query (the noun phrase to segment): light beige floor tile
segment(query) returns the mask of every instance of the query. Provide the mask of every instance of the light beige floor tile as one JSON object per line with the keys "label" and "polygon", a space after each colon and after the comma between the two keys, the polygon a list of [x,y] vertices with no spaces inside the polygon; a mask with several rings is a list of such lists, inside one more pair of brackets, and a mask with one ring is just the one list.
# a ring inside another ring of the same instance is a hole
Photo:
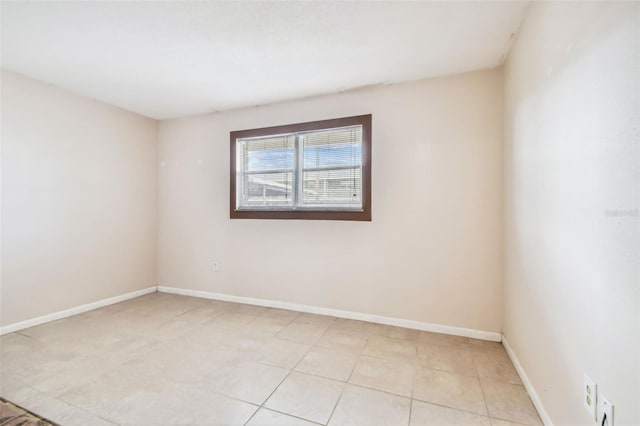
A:
{"label": "light beige floor tile", "polygon": [[99,381],[67,392],[59,397],[64,401],[119,424],[136,426],[143,424],[166,425],[208,424],[215,425],[242,424],[257,410],[257,406],[246,403],[217,394],[198,389],[190,385],[184,385],[166,380],[159,375],[138,374],[135,370],[123,372],[112,372],[102,376]]}
{"label": "light beige floor tile", "polygon": [[143,411],[150,410],[157,398],[164,394],[170,394],[175,391],[176,386],[170,382],[162,379],[157,375],[148,375],[142,374],[134,369],[123,371],[112,371],[104,374],[96,381],[64,392],[58,398],[63,401],[111,421],[122,424],[127,417],[135,414],[133,410]]}
{"label": "light beige floor tile", "polygon": [[[521,382],[501,344],[496,343],[323,316],[166,294],[156,293],[0,337],[0,395],[24,402],[26,407],[63,424],[100,424],[110,421],[123,425],[158,424],[242,425],[259,407],[241,399],[259,404],[267,398],[267,403],[286,407],[292,416],[306,415],[309,421],[326,422],[337,403],[344,384],[330,379],[346,380],[352,372],[352,381],[361,382],[363,386],[383,389],[385,397],[405,399],[391,394],[411,395],[411,384],[415,381],[413,397],[485,415],[479,397],[478,380],[471,375],[468,353],[472,353],[474,366],[485,392],[495,426],[511,424],[539,424],[539,420],[523,387],[511,384]],[[361,395],[349,396],[356,391],[348,391],[331,421],[333,425],[349,415],[347,406],[354,406],[351,418],[360,419],[359,401],[370,400]],[[263,408],[249,424],[256,425],[261,420],[298,424],[304,420]],[[385,419],[387,411],[376,411],[378,405],[367,402],[368,410],[378,413],[375,418]],[[426,417],[433,419],[450,412],[442,407]],[[411,420],[417,423],[425,404],[416,402],[419,407]],[[303,359],[302,350],[315,343]],[[298,371],[286,375],[297,362]],[[419,372],[413,377],[409,372],[413,367]],[[456,371],[470,376],[451,374],[446,371]],[[375,356],[362,356],[363,351]]]}
{"label": "light beige floor tile", "polygon": [[362,356],[358,361],[354,370],[348,382],[359,385],[404,396],[411,397],[412,391],[412,384],[414,369],[413,365],[404,361],[383,359],[365,356]]}
{"label": "light beige floor tile", "polygon": [[481,387],[477,378],[419,367],[414,378],[413,395],[414,399],[446,406],[487,416],[487,411]]}
{"label": "light beige floor tile", "polygon": [[522,384],[519,376],[506,352],[490,351],[489,352],[475,353],[474,356],[475,363],[478,374],[481,380],[501,381],[513,384]]}
{"label": "light beige floor tile", "polygon": [[217,381],[213,386],[216,391],[225,395],[251,403],[259,405],[265,401],[289,373],[289,371],[281,368],[248,361],[241,363]]}
{"label": "light beige floor tile", "polygon": [[376,324],[372,334],[376,335],[380,335],[393,338],[413,341],[417,341],[419,333],[419,330],[410,329],[399,327],[381,324]]}
{"label": "light beige floor tile", "polygon": [[496,419],[491,419],[491,425],[494,426],[526,426],[519,423],[516,423],[504,420]]}
{"label": "light beige floor tile", "polygon": [[273,308],[270,308],[259,317],[279,320],[285,322],[285,321],[289,323],[292,322],[302,314],[299,312],[289,310]]}
{"label": "light beige floor tile", "polygon": [[13,371],[4,369],[0,359],[0,396],[10,399],[12,394],[14,394],[26,388],[30,387],[27,383],[21,380]]}
{"label": "light beige floor tile", "polygon": [[469,348],[469,340],[467,337],[450,335],[439,333],[421,331],[419,334],[418,339],[419,342],[431,345],[455,347],[467,349]]}
{"label": "light beige floor tile", "polygon": [[410,399],[386,393],[351,385],[347,385],[333,414],[329,423],[330,426],[356,426],[365,425],[369,426],[406,425],[409,419],[410,407],[411,403]]}
{"label": "light beige floor tile", "polygon": [[20,330],[19,334],[45,342],[66,341],[72,341],[81,337],[86,337],[91,330],[90,327],[87,327],[88,322],[76,320],[72,317],[54,321],[40,325],[21,330]]}
{"label": "light beige floor tile", "polygon": [[489,418],[484,416],[428,403],[416,400],[413,400],[411,411],[411,415],[410,426],[492,426]]}
{"label": "light beige floor tile", "polygon": [[284,318],[265,316],[258,316],[251,321],[247,324],[243,326],[241,330],[246,331],[250,330],[254,332],[260,333],[272,336],[276,334],[282,330],[288,325],[292,322],[292,320]]}
{"label": "light beige floor tile", "polygon": [[32,358],[24,359],[30,364],[24,365],[23,369],[16,369],[17,375],[24,381],[39,391],[51,393],[53,395],[63,392],[68,389],[94,380],[102,374],[117,367],[131,357],[138,353],[145,354],[159,343],[140,337],[128,337],[105,347],[104,353],[98,353],[91,351],[88,355],[84,355],[79,351],[81,355],[64,361],[58,361],[54,358],[50,358],[44,353],[34,353]]}
{"label": "light beige floor tile", "polygon": [[214,301],[208,301],[208,302],[200,306],[194,308],[176,317],[176,319],[180,319],[185,321],[189,321],[195,324],[201,324],[211,320],[219,316],[228,311],[228,307],[221,303]]}
{"label": "light beige floor tile", "polygon": [[254,360],[261,349],[268,341],[265,336],[248,335],[237,332],[228,332],[217,336],[217,342],[219,349],[234,353],[241,357]]}
{"label": "light beige floor tile", "polygon": [[176,338],[171,341],[174,345],[181,348],[186,351],[214,352],[227,349],[227,344],[230,339],[238,338],[238,335],[222,328],[216,326],[209,322],[200,325],[195,329],[188,332]]}
{"label": "light beige floor tile", "polygon": [[294,370],[329,378],[340,381],[346,381],[349,377],[358,359],[358,352],[336,348],[328,348],[316,346],[307,353]]}
{"label": "light beige floor tile", "polygon": [[39,391],[54,395],[60,394],[76,386],[89,383],[95,380],[101,375],[115,368],[126,359],[122,358],[113,358],[107,355],[97,357],[87,358],[72,361],[53,369],[47,370],[32,376],[24,376],[33,388]]}
{"label": "light beige floor tile", "polygon": [[14,403],[27,409],[43,417],[62,425],[69,426],[84,426],[88,425],[97,426],[112,426],[115,424],[102,418],[43,393],[30,388],[25,388],[17,392],[3,393],[3,397],[10,400]]}
{"label": "light beige floor tile", "polygon": [[343,330],[356,332],[368,334],[372,334],[376,326],[376,324],[364,321],[354,320],[341,318],[337,318],[333,324],[332,324],[331,328],[335,330]]}
{"label": "light beige floor tile", "polygon": [[328,324],[304,323],[297,320],[283,329],[283,330],[276,334],[278,338],[304,344],[313,344],[321,337],[328,327]]}
{"label": "light beige floor tile", "polygon": [[469,338],[469,344],[472,351],[481,353],[482,352],[498,352],[507,354],[501,342],[496,342],[477,339]]}
{"label": "light beige floor tile", "polygon": [[120,310],[122,305],[124,302],[114,304],[92,310],[75,315],[75,319],[85,321],[86,320],[104,318],[112,315],[116,312]]}
{"label": "light beige floor tile", "polygon": [[262,342],[266,344],[270,339],[274,338],[277,333],[278,332],[264,324],[256,327],[252,326],[252,322],[249,323],[235,330],[230,330],[235,336],[254,339],[264,341]]}
{"label": "light beige floor tile", "polygon": [[523,386],[500,382],[482,381],[482,386],[490,416],[494,418],[506,420],[527,425],[536,426],[542,424],[528,394]]}
{"label": "light beige floor tile", "polygon": [[[145,336],[157,329],[159,324],[171,319],[171,317],[157,314],[153,311],[149,312],[125,311],[121,312],[117,310],[114,315],[105,317],[98,320],[92,320],[84,324],[89,335],[104,335],[108,336],[111,333],[117,335],[124,335]],[[73,337],[78,338],[82,338],[82,334],[78,333]],[[135,327],[131,326],[135,323]]]}
{"label": "light beige floor tile", "polygon": [[244,361],[234,353],[226,350],[203,352],[192,350],[187,350],[167,343],[148,354],[133,358],[119,367],[118,371],[125,372],[129,369],[132,374],[143,374],[162,377],[173,382],[190,385],[195,389],[206,389],[211,390],[212,384],[217,383],[234,368]]}
{"label": "light beige floor tile", "polygon": [[212,324],[219,327],[231,330],[238,329],[252,321],[255,317],[255,315],[250,315],[242,313],[234,312],[226,312],[221,315],[211,320],[206,324]]}
{"label": "light beige floor tile", "polygon": [[184,319],[182,316],[178,316],[165,321],[158,322],[157,326],[144,331],[142,337],[154,339],[158,341],[168,341],[185,334],[197,328],[198,324],[188,319]]}
{"label": "light beige floor tile", "polygon": [[261,347],[256,358],[256,360],[262,363],[287,369],[293,369],[312,346],[275,338],[268,341],[265,345]]}
{"label": "light beige floor tile", "polygon": [[55,358],[51,355],[48,356],[42,353],[34,352],[20,356],[16,354],[8,355],[3,355],[0,361],[0,369],[3,378],[11,380],[18,380],[30,386],[37,384],[42,379],[46,380],[56,376],[62,368],[68,361],[63,361]]}
{"label": "light beige floor tile", "polygon": [[414,361],[417,355],[416,343],[409,341],[381,336],[370,336],[362,354],[381,358],[395,360]]}
{"label": "light beige floor tile", "polygon": [[324,424],[328,421],[331,414],[342,391],[344,385],[339,382],[328,379],[296,372],[292,372],[265,403],[265,407],[312,421]]}
{"label": "light beige floor tile", "polygon": [[152,297],[142,296],[143,300],[139,301],[134,299],[131,303],[125,305],[119,312],[123,314],[133,312],[137,314],[143,314],[149,317],[156,318],[168,318],[175,317],[207,302],[205,299],[185,296],[168,295],[156,296]]}
{"label": "light beige floor tile", "polygon": [[[170,397],[166,409],[175,420],[168,416],[166,423],[169,426],[177,425],[190,426],[203,424],[217,426],[244,425],[247,421],[254,413],[258,407],[218,395],[204,395],[200,398],[194,401],[188,398],[188,388],[179,400],[174,402]],[[137,426],[143,423],[132,422],[130,426]],[[187,415],[182,416],[186,411]]]}
{"label": "light beige floor tile", "polygon": [[4,373],[11,371],[14,375],[22,375],[33,372],[34,373],[41,371],[43,368],[42,364],[48,364],[52,366],[56,366],[73,359],[79,357],[77,353],[68,350],[64,347],[56,348],[55,345],[47,345],[34,338],[28,337],[18,333],[12,333],[0,337],[0,354],[2,363],[0,367]]}
{"label": "light beige floor tile", "polygon": [[242,314],[253,316],[257,316],[265,314],[270,308],[254,305],[239,303],[234,303],[232,302],[227,305],[229,312],[237,313]]}
{"label": "light beige floor tile", "polygon": [[477,373],[472,352],[463,348],[430,345],[418,343],[418,356],[420,359],[420,365],[429,368],[460,374],[477,377]]}
{"label": "light beige floor tile", "polygon": [[13,355],[20,356],[31,353],[39,342],[35,339],[26,335],[14,332],[0,336],[0,356],[9,356]]}
{"label": "light beige floor tile", "polygon": [[320,338],[315,345],[326,347],[339,347],[357,350],[363,349],[367,342],[368,338],[367,334],[341,330],[328,329]]}
{"label": "light beige floor tile", "polygon": [[147,406],[145,397],[134,395],[129,401],[129,410],[125,412],[118,418],[118,422],[124,426],[156,425],[165,426],[209,425],[216,426],[243,425],[259,407],[247,403],[229,398],[222,395],[202,393],[190,394],[188,389],[174,389],[174,393],[164,393],[153,398],[153,402]]}
{"label": "light beige floor tile", "polygon": [[269,338],[268,336],[257,334],[248,334],[239,329],[233,330],[218,327],[213,323],[209,322],[201,325],[196,329],[189,332],[170,342],[186,350],[193,350],[205,352],[211,352],[228,351],[242,358],[251,359],[255,359],[261,347],[265,345]]}
{"label": "light beige floor tile", "polygon": [[150,351],[161,343],[161,341],[153,337],[129,335],[124,335],[101,345],[100,350],[92,354],[102,355],[106,353],[110,354],[112,356],[128,356],[134,354]]}
{"label": "light beige floor tile", "polygon": [[169,296],[165,298],[161,298],[157,301],[149,306],[150,310],[174,317],[184,313],[194,308],[208,304],[208,300],[200,298],[187,296]]}
{"label": "light beige floor tile", "polygon": [[336,320],[336,318],[331,316],[322,315],[309,313],[302,313],[295,319],[294,323],[305,324],[312,324],[320,326],[326,326],[327,328],[333,324]]}
{"label": "light beige floor tile", "polygon": [[247,424],[247,426],[312,426],[319,424],[315,423],[295,417],[264,408],[261,408],[250,420]]}

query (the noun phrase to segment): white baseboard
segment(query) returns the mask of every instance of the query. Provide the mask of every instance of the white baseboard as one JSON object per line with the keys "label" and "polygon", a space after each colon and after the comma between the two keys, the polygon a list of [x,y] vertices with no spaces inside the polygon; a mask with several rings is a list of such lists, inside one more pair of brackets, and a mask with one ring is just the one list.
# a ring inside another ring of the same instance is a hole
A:
{"label": "white baseboard", "polygon": [[506,351],[530,396],[533,403],[541,419],[545,426],[554,426],[549,416],[544,407],[540,398],[519,361],[509,344],[506,337],[502,335],[502,343]]}
{"label": "white baseboard", "polygon": [[500,333],[429,323],[412,320],[334,309],[316,306],[299,304],[279,301],[238,296],[220,293],[163,286],[158,286],[158,291],[161,292],[196,297],[254,305],[310,313],[371,322],[419,330],[474,338],[491,341],[500,342],[503,337]]}
{"label": "white baseboard", "polygon": [[56,320],[68,317],[106,306],[137,297],[158,291],[156,286],[152,286],[147,288],[90,303],[50,314],[27,320],[1,327],[0,328],[0,335],[2,335]]}

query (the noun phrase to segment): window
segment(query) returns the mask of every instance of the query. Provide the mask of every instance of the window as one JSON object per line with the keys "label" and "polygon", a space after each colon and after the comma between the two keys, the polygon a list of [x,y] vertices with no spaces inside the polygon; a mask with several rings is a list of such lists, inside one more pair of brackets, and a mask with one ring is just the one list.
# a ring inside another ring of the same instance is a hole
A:
{"label": "window", "polygon": [[371,115],[358,116],[258,129],[231,132],[231,187],[230,218],[352,220],[371,221]]}

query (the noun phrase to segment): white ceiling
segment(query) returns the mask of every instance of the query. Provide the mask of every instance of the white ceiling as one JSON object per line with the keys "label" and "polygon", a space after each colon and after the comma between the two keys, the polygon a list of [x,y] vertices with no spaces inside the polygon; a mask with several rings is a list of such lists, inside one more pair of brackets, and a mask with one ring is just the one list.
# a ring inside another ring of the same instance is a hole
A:
{"label": "white ceiling", "polygon": [[520,25],[527,3],[519,1],[419,2],[61,2],[3,2],[1,6],[2,64],[5,68],[156,119],[162,119],[261,104],[340,91],[359,86],[404,81],[494,67],[501,63],[510,46],[510,38]]}

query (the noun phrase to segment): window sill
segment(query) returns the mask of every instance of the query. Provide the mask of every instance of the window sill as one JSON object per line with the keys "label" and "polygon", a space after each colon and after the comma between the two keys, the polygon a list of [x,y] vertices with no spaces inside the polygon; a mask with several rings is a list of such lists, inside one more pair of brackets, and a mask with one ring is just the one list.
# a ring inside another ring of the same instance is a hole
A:
{"label": "window sill", "polygon": [[283,210],[261,209],[243,210],[232,210],[230,213],[230,219],[287,219],[310,220],[330,220],[353,221],[371,221],[371,216],[370,211],[356,210],[303,210],[299,209],[293,210]]}

